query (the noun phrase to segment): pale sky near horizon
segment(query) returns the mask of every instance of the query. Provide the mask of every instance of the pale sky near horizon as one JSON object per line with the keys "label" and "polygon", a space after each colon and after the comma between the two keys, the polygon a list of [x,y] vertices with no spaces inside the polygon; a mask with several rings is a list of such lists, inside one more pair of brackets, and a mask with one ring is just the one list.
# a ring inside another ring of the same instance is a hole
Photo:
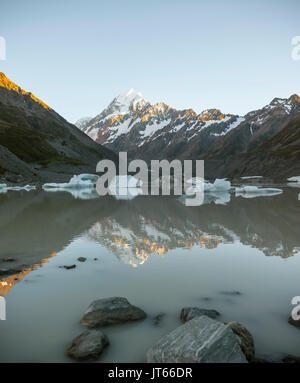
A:
{"label": "pale sky near horizon", "polygon": [[275,97],[288,97],[292,94],[300,92],[300,61],[293,61],[291,56],[292,48],[291,41],[294,36],[300,36],[300,0],[159,0],[146,1],[128,0],[103,1],[87,0],[44,1],[32,0],[0,0],[0,35],[6,39],[7,61],[0,61],[0,70],[21,87],[33,93],[71,122],[85,116],[94,116],[99,113],[119,94],[133,88],[141,93],[152,103],[163,101],[176,109],[193,108],[197,113],[208,108],[219,108],[225,113],[243,114],[266,105]]}

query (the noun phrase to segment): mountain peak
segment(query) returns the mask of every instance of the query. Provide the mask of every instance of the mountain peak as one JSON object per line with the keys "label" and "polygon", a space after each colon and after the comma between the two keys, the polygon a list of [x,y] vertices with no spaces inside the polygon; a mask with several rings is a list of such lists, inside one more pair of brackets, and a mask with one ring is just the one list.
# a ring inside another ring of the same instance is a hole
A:
{"label": "mountain peak", "polygon": [[9,91],[13,91],[18,93],[21,95],[27,96],[31,98],[33,100],[38,103],[46,109],[48,110],[52,110],[51,108],[42,101],[36,97],[30,92],[27,92],[13,82],[8,78],[6,76],[3,72],[0,72],[0,87],[4,88]]}
{"label": "mountain peak", "polygon": [[133,88],[128,91],[128,92],[121,94],[115,98],[112,102],[108,107],[111,111],[112,108],[116,114],[122,115],[127,113],[131,111],[135,111],[138,109],[142,109],[148,102],[142,95],[140,92],[136,92]]}
{"label": "mountain peak", "polygon": [[207,109],[200,113],[200,120],[205,122],[208,121],[217,120],[221,120],[226,116],[218,109]]}

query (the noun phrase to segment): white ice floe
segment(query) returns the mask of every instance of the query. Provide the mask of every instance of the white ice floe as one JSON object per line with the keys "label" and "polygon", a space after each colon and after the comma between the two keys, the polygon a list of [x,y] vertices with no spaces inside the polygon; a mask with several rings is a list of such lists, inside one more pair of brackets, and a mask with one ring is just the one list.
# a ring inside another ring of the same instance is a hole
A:
{"label": "white ice floe", "polygon": [[212,202],[218,204],[225,205],[230,202],[231,195],[230,194],[231,186],[231,182],[226,179],[217,179],[212,183],[199,177],[193,177],[186,182],[192,186],[187,187],[185,196],[183,196],[181,200],[186,204],[192,196],[199,195],[199,200],[195,202],[195,207],[197,202],[199,205],[208,204]]}
{"label": "white ice floe", "polygon": [[27,191],[36,190],[36,186],[27,185],[25,186],[8,186],[5,184],[0,184],[0,193],[4,194],[5,193],[8,191]]}
{"label": "white ice floe", "polygon": [[116,176],[111,182],[109,186],[109,190],[111,194],[115,196],[116,199],[120,199],[129,200],[134,198],[139,195],[143,195],[143,189],[141,188],[142,184],[142,181],[132,176],[120,175],[122,176]]}
{"label": "white ice floe", "polygon": [[124,175],[117,175],[110,183],[109,189],[113,190],[116,188],[132,188],[141,187],[142,185],[142,181],[136,177]]}
{"label": "white ice floe", "polygon": [[260,179],[264,177],[262,176],[244,176],[242,177],[239,178],[246,180],[249,179]]}
{"label": "white ice floe", "polygon": [[53,189],[56,191],[68,189],[83,189],[94,188],[96,185],[97,181],[99,177],[97,175],[91,174],[83,174],[79,175],[74,175],[70,180],[68,183],[48,183],[44,184],[42,188],[46,191]]}
{"label": "white ice floe", "polygon": [[288,181],[292,182],[296,182],[300,183],[300,176],[296,176],[288,178]]}
{"label": "white ice floe", "polygon": [[291,183],[287,183],[288,188],[289,187],[296,188],[300,188],[300,182],[289,182]]}
{"label": "white ice floe", "polygon": [[255,186],[243,186],[241,187],[236,187],[235,192],[236,192],[236,196],[241,196],[245,198],[253,198],[263,196],[272,196],[276,195],[281,194],[283,193],[282,189],[274,188],[262,188]]}
{"label": "white ice floe", "polygon": [[204,188],[204,192],[223,192],[230,191],[231,189],[231,182],[226,179],[216,179],[213,184],[208,181],[198,177],[193,177],[187,181],[187,183],[192,185],[191,187],[187,189],[187,194],[191,194],[194,189],[195,194],[197,192],[202,192]]}

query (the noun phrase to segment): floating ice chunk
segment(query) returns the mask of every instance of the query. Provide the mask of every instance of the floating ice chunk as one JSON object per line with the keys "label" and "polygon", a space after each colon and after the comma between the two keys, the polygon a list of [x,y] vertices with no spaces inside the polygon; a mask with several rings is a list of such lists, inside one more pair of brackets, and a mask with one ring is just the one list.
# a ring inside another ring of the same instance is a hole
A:
{"label": "floating ice chunk", "polygon": [[216,179],[213,185],[214,190],[217,191],[229,191],[231,188],[231,182],[226,179]]}
{"label": "floating ice chunk", "polygon": [[7,193],[7,185],[5,184],[0,184],[0,194],[4,194]]}
{"label": "floating ice chunk", "polygon": [[193,177],[187,181],[187,184],[191,184],[194,185],[187,189],[187,193],[191,194],[192,190],[194,190],[194,192],[202,192],[204,188],[205,193],[206,192],[217,192],[230,191],[231,187],[231,182],[226,179],[217,179],[212,183],[200,177]]}
{"label": "floating ice chunk", "polygon": [[36,190],[36,186],[27,185],[25,186],[21,186],[7,187],[7,190],[21,191],[23,190],[27,191]]}
{"label": "floating ice chunk", "polygon": [[138,196],[143,194],[143,189],[141,188],[119,188],[118,190],[117,188],[117,192],[114,196],[116,199],[121,200],[131,200]]}
{"label": "floating ice chunk", "polygon": [[189,179],[185,182],[188,184],[192,184],[194,185],[198,183],[199,183],[199,184],[203,182],[207,182],[209,181],[205,181],[203,178],[199,177],[193,177]]}
{"label": "floating ice chunk", "polygon": [[122,199],[129,200],[134,198],[138,195],[144,194],[143,193],[143,189],[141,188],[142,184],[142,181],[137,178],[130,176],[120,175],[122,176],[116,176],[111,182],[109,186],[109,188],[110,194],[114,195],[117,199]]}
{"label": "floating ice chunk", "polygon": [[50,189],[56,189],[57,192],[59,188],[60,190],[66,189],[81,189],[94,188],[96,184],[99,177],[97,175],[91,174],[83,174],[79,175],[74,175],[70,180],[68,183],[47,183],[43,185],[43,189],[47,191]]}
{"label": "floating ice chunk", "polygon": [[288,185],[286,186],[296,188],[300,188],[300,182],[291,182],[286,184]]}
{"label": "floating ice chunk", "polygon": [[123,175],[116,176],[111,182],[110,185],[110,189],[117,188],[132,188],[141,187],[142,185],[142,181],[136,177]]}
{"label": "floating ice chunk", "polygon": [[216,193],[213,195],[217,198],[214,201],[215,204],[225,205],[229,203],[231,199],[231,194],[228,192],[223,192],[221,193]]}
{"label": "floating ice chunk", "polygon": [[8,191],[20,191],[24,190],[27,191],[36,190],[36,186],[27,185],[25,186],[8,186],[5,184],[0,184],[0,193],[6,193]]}
{"label": "floating ice chunk", "polygon": [[249,179],[260,179],[264,177],[262,176],[244,176],[242,177],[239,178],[246,180]]}
{"label": "floating ice chunk", "polygon": [[240,187],[236,187],[236,196],[241,196],[245,198],[253,198],[261,196],[272,196],[276,195],[281,194],[283,193],[282,189],[274,188],[260,188],[256,186],[244,186]]}
{"label": "floating ice chunk", "polygon": [[300,176],[296,176],[288,178],[288,181],[292,182],[296,182],[300,183]]}

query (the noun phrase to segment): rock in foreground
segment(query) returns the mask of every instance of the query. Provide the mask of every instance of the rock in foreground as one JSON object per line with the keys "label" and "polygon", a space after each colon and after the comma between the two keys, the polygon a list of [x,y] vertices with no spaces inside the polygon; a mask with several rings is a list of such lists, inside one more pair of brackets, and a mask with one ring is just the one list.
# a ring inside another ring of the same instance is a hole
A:
{"label": "rock in foreground", "polygon": [[241,349],[241,341],[229,326],[205,316],[201,316],[191,320],[185,324],[181,326],[162,338],[148,351],[146,359],[148,363],[246,363],[247,361]]}
{"label": "rock in foreground", "polygon": [[109,343],[108,337],[99,330],[87,330],[73,340],[71,346],[66,350],[67,355],[77,360],[81,360],[96,359],[100,356],[104,349]]}
{"label": "rock in foreground", "polygon": [[130,304],[126,298],[118,297],[114,297],[112,298],[100,299],[92,302],[88,308],[80,322],[83,325],[92,328],[104,326],[124,323],[130,321],[134,321],[138,320],[145,319],[147,316],[145,312],[139,308]]}
{"label": "rock in foreground", "polygon": [[184,308],[181,310],[180,319],[182,323],[185,323],[197,317],[199,317],[203,315],[205,315],[211,318],[212,319],[216,319],[220,314],[219,312],[215,310],[202,309],[195,307],[191,307],[193,308]]}

